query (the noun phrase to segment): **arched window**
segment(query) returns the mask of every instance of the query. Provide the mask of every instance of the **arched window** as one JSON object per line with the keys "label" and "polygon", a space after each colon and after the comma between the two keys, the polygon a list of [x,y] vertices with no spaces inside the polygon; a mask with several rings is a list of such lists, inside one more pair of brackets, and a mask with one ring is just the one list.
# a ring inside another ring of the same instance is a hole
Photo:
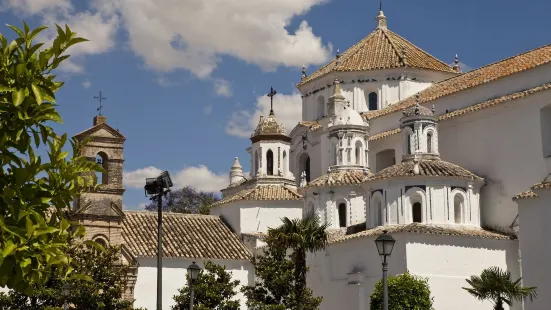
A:
{"label": "arched window", "polygon": [[454,219],[456,224],[461,224],[462,222],[462,216],[463,202],[463,198],[461,194],[456,194],[454,198]]}
{"label": "arched window", "polygon": [[306,160],[305,167],[306,177],[306,181],[309,182],[310,182],[310,158],[309,156]]}
{"label": "arched window", "polygon": [[323,96],[319,96],[317,99],[317,118],[319,119],[324,117],[325,115],[325,100]]}
{"label": "arched window", "polygon": [[98,184],[108,184],[108,158],[107,154],[103,152],[99,152],[96,156],[96,163],[101,166],[106,171],[104,172],[98,172],[96,173],[97,181]]}
{"label": "arched window", "polygon": [[541,137],[542,145],[543,157],[551,157],[551,103],[540,110],[540,121]]}
{"label": "arched window", "polygon": [[106,241],[102,238],[96,238],[94,241],[100,245],[105,248],[107,245]]}
{"label": "arched window", "polygon": [[427,135],[427,152],[429,153],[433,153],[432,140],[433,136],[432,132],[428,132]]}
{"label": "arched window", "polygon": [[369,110],[377,110],[378,108],[378,102],[377,93],[373,92],[370,92],[368,96]]}
{"label": "arched window", "polygon": [[267,175],[273,175],[273,171],[274,167],[273,162],[274,158],[273,153],[271,150],[268,150],[266,154],[267,170]]}
{"label": "arched window", "polygon": [[302,172],[306,172],[306,181],[310,183],[310,158],[308,154],[306,153],[302,153],[302,155],[300,155],[298,163],[299,163],[298,168],[298,175],[297,179],[299,183],[301,179]]}
{"label": "arched window", "polygon": [[356,143],[355,148],[355,159],[356,165],[360,165],[362,164],[361,157],[363,145],[361,141],[358,140]]}
{"label": "arched window", "polygon": [[283,175],[281,176],[285,177],[287,173],[288,167],[287,155],[285,149],[283,152],[283,165],[282,163],[283,169],[282,173]]}
{"label": "arched window", "polygon": [[422,221],[422,207],[420,202],[415,202],[412,207],[412,212],[413,222],[416,223],[421,223]]}
{"label": "arched window", "polygon": [[376,217],[377,223],[376,221],[376,226],[382,226],[384,222],[384,211],[383,207],[382,202],[379,198],[376,202],[377,218]]}
{"label": "arched window", "polygon": [[254,160],[254,176],[257,176],[258,174],[259,166],[259,162],[258,151],[255,151]]}
{"label": "arched window", "polygon": [[338,207],[339,225],[339,227],[346,227],[347,225],[346,221],[347,217],[347,208],[345,203],[340,203]]}

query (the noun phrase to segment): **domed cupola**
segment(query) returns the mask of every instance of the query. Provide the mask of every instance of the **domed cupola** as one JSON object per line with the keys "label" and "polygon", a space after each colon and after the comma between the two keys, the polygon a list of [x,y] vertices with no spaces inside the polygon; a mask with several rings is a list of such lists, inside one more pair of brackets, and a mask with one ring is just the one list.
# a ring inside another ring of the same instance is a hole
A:
{"label": "domed cupola", "polygon": [[484,184],[484,179],[469,171],[457,165],[441,160],[438,151],[437,118],[433,110],[420,105],[419,94],[416,94],[416,105],[403,111],[403,116],[400,120],[400,126],[404,139],[404,153],[401,163],[386,168],[373,175],[366,184],[370,193],[368,201],[368,228],[377,226],[401,224],[406,225],[413,223],[445,225],[464,225],[480,227],[479,197],[481,188]]}
{"label": "domed cupola", "polygon": [[274,140],[291,141],[290,137],[286,135],[286,130],[285,125],[277,120],[272,109],[268,117],[260,116],[260,120],[257,126],[250,139],[254,143],[261,140]]}
{"label": "domed cupola", "polygon": [[434,107],[431,109],[420,105],[419,92],[416,95],[416,104],[408,109],[403,110],[403,116],[400,120],[400,128],[403,133],[403,152],[404,150],[403,160],[406,160],[414,158],[421,159],[435,159],[439,158],[438,147],[437,122],[437,118],[434,114]]}
{"label": "domed cupola", "polygon": [[350,103],[346,102],[341,92],[340,81],[335,79],[333,93],[329,100],[329,111],[330,121],[328,125],[328,130],[330,162],[329,163],[330,170],[355,169],[368,169],[368,141],[369,125],[361,116],[357,111],[350,107]]}

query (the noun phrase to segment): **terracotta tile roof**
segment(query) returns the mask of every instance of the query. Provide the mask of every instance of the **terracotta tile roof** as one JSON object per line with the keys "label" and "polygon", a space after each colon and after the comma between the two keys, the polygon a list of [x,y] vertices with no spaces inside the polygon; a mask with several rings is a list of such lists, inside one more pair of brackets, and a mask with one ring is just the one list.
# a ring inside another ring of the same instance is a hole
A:
{"label": "terracotta tile roof", "polygon": [[[551,62],[551,45],[547,45],[485,66],[435,84],[420,92],[420,103],[427,103],[442,97],[446,96],[471,88],[485,84],[511,75],[517,73]],[[399,102],[381,110],[365,112],[364,114],[370,119],[374,118],[402,110],[408,107],[415,105],[415,97],[411,96]]]}
{"label": "terracotta tile roof", "polygon": [[[339,59],[335,58],[330,62],[302,80],[297,86],[299,86],[321,77],[331,72],[358,71],[364,71],[405,67],[425,69],[453,73],[457,73],[452,67],[434,57],[395,33],[387,29],[378,28],[340,55]],[[405,59],[402,57],[405,51]]]}
{"label": "terracotta tile roof", "polygon": [[544,182],[533,185],[530,190],[516,194],[517,195],[513,196],[513,200],[527,199],[536,198],[538,197],[536,191],[544,189],[550,189],[551,187],[551,181],[544,181]]}
{"label": "terracotta tile roof", "polygon": [[400,128],[397,128],[395,129],[379,133],[369,137],[369,141],[373,141],[385,138],[387,137],[398,133],[402,131],[401,130]]}
{"label": "terracotta tile roof", "polygon": [[307,188],[318,187],[335,186],[339,186],[355,184],[360,184],[368,180],[373,174],[367,169],[365,173],[363,170],[336,170],[323,175],[312,181],[308,183],[305,187]]}
{"label": "terracotta tile roof", "polygon": [[[174,213],[163,213],[163,257],[182,258],[198,258],[240,260],[248,260],[252,254],[240,240],[218,216]],[[125,216],[122,223],[122,236],[127,246],[135,257],[156,257],[157,245],[157,213],[146,211],[125,211]]]}
{"label": "terracotta tile roof", "polygon": [[[542,91],[551,90],[551,83],[546,83],[527,90],[513,93],[489,100],[461,109],[456,110],[439,116],[437,121],[443,121],[451,119],[472,113],[478,111],[493,107],[516,100],[538,93]],[[396,128],[371,136],[369,140],[373,141],[387,137],[396,134],[400,132],[400,128]]]}
{"label": "terracotta tile roof", "polygon": [[403,161],[400,163],[384,169],[374,175],[370,180],[380,180],[409,177],[421,177],[425,176],[432,177],[452,177],[463,178],[471,180],[477,180],[481,181],[484,180],[471,172],[459,166],[440,160],[426,160],[418,159],[419,171],[419,175],[414,174],[414,170],[415,162],[412,160]]}
{"label": "terracotta tile roof", "polygon": [[247,189],[240,191],[213,204],[212,206],[216,206],[235,201],[242,200],[255,200],[259,201],[274,200],[298,200],[302,199],[302,196],[296,192],[297,191],[288,187],[275,185],[262,185],[251,189]]}
{"label": "terracotta tile roof", "polygon": [[383,230],[387,230],[389,234],[398,233],[413,233],[437,235],[460,236],[480,238],[491,239],[498,239],[505,240],[515,238],[512,236],[479,228],[474,228],[461,226],[447,225],[424,224],[418,223],[412,223],[410,224],[390,225],[377,227],[353,234],[344,236],[334,240],[330,243],[335,243],[344,242],[348,240],[366,237],[377,236],[382,234]]}
{"label": "terracotta tile roof", "polygon": [[318,129],[322,128],[321,124],[320,124],[316,121],[302,121],[298,123],[298,125],[303,127],[307,127],[311,130],[314,131]]}

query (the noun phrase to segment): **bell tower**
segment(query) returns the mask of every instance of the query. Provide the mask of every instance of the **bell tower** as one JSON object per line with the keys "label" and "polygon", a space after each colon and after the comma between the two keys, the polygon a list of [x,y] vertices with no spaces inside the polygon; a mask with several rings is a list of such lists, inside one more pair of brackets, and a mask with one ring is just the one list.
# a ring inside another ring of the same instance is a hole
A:
{"label": "bell tower", "polygon": [[88,138],[88,142],[81,150],[81,154],[90,160],[98,163],[104,168],[104,172],[96,174],[96,181],[100,186],[95,189],[88,189],[75,199],[73,204],[72,217],[86,227],[86,238],[105,244],[122,245],[121,226],[124,215],[122,208],[122,201],[124,190],[122,181],[123,171],[123,146],[126,137],[107,124],[107,120],[105,116],[100,115],[93,118],[93,127],[75,135],[76,140],[83,141]]}

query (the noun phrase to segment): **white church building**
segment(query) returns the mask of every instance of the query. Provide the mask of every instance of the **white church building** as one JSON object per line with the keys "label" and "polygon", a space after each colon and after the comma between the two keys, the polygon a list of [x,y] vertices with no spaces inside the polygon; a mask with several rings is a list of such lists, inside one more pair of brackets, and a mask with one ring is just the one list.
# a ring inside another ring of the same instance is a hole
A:
{"label": "white church building", "polygon": [[[260,120],[250,139],[249,155],[250,175],[245,175],[238,159],[234,158],[230,173],[230,185],[222,190],[223,198],[212,207],[210,216],[166,214],[163,306],[169,310],[172,297],[185,282],[185,269],[193,261],[213,260],[226,266],[243,285],[254,284],[254,272],[249,260],[255,253],[269,227],[279,226],[281,217],[299,218],[311,210],[329,227],[330,240],[326,249],[308,257],[309,272],[308,285],[316,295],[323,297],[321,310],[368,310],[373,286],[381,277],[381,262],[373,240],[386,229],[397,240],[389,264],[389,272],[393,275],[409,272],[428,279],[436,310],[491,310],[493,305],[475,299],[464,290],[466,279],[488,267],[497,266],[509,271],[515,279],[522,276],[524,286],[538,286],[539,296],[534,302],[517,303],[511,309],[549,310],[551,303],[551,249],[549,241],[551,229],[547,223],[551,213],[551,44],[465,73],[460,72],[457,58],[451,67],[388,29],[384,12],[378,12],[375,31],[313,73],[309,74],[304,70],[297,86],[302,95],[302,120],[289,132],[277,118],[277,107]],[[121,200],[113,201],[103,209],[113,210],[111,227],[119,226],[125,260],[136,267],[133,292],[136,306],[155,309],[155,246],[156,230],[153,212],[119,211]],[[99,149],[114,141],[120,144],[121,152],[116,159],[108,152],[101,153],[110,170],[122,172],[122,135],[113,131],[104,121],[86,131],[97,138]],[[80,207],[87,215],[89,227],[106,220],[92,217],[95,203],[83,199]],[[118,187],[99,195],[122,195],[124,189]],[[113,244],[117,234],[96,237]],[[242,309],[248,309],[240,293]]]}

